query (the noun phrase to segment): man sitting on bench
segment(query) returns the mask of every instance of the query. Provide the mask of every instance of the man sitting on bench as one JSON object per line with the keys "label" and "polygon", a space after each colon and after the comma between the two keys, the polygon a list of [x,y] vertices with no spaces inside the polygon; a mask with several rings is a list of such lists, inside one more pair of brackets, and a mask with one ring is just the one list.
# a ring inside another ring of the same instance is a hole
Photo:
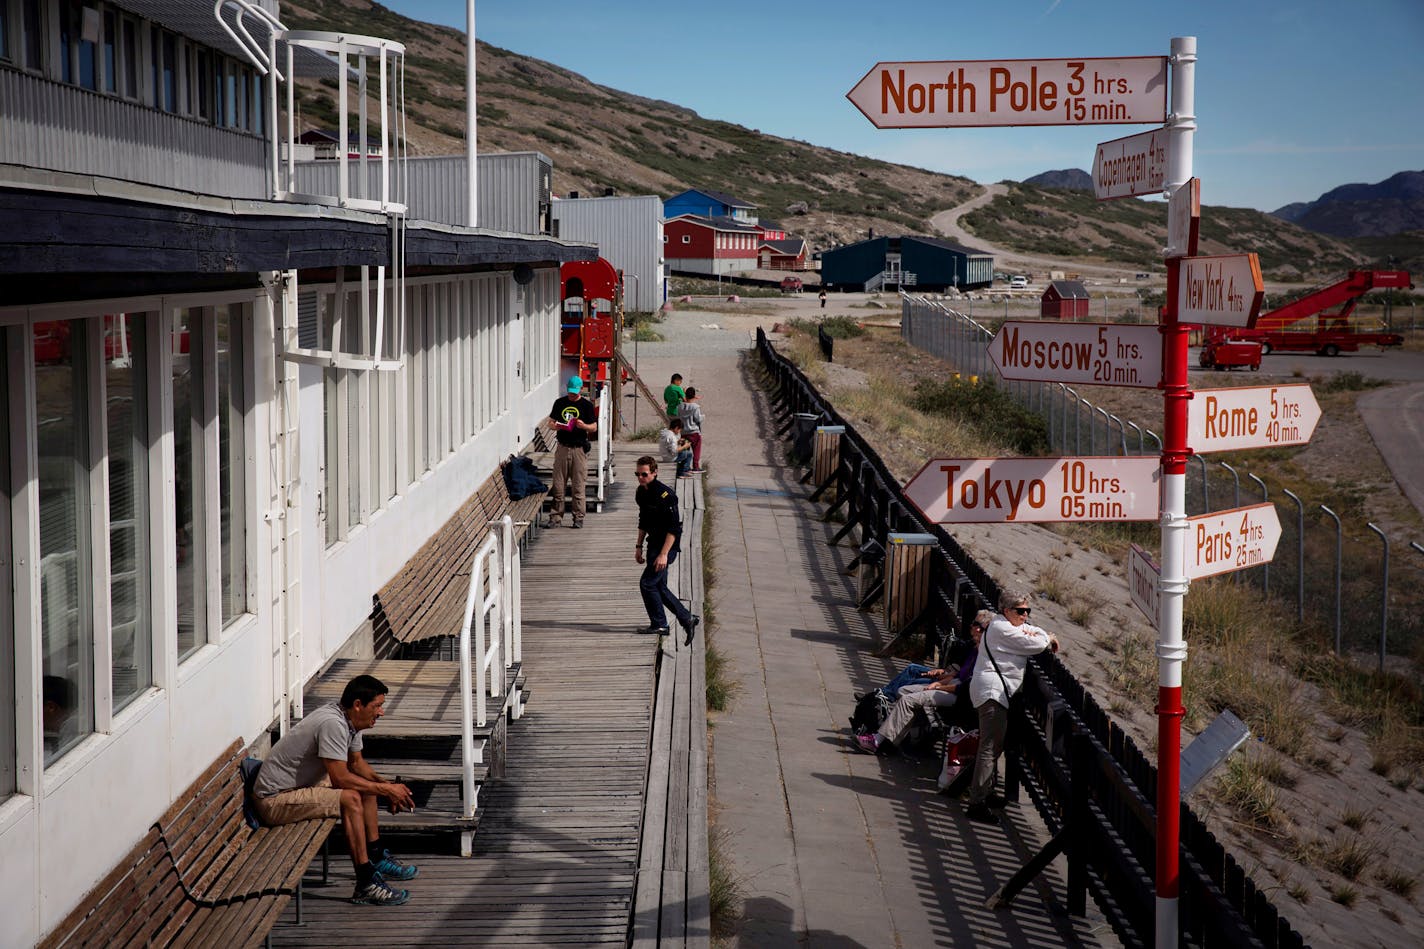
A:
{"label": "man sitting on bench", "polygon": [[386,782],[363,760],[361,731],[371,728],[383,714],[388,688],[374,676],[358,674],[346,686],[338,703],[330,703],[309,713],[274,746],[261,767],[253,786],[254,808],[265,825],[281,825],[314,818],[341,818],[357,879],[352,903],[379,905],[401,905],[410,898],[407,890],[390,887],[385,880],[407,881],[417,876],[418,869],[395,858],[379,841],[377,797],[386,797],[391,813],[414,808],[411,791],[405,784]]}

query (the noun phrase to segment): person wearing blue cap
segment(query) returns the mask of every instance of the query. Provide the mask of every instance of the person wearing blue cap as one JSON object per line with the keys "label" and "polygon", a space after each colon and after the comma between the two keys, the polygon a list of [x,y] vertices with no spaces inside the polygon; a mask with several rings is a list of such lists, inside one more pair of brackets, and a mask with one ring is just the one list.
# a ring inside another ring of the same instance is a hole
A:
{"label": "person wearing blue cap", "polygon": [[572,496],[573,528],[582,528],[586,511],[585,486],[587,471],[587,456],[591,445],[589,436],[597,433],[597,406],[590,400],[582,396],[583,381],[577,374],[567,379],[566,395],[555,401],[548,417],[554,425],[557,445],[554,458],[549,527],[561,527],[564,508],[565,487]]}

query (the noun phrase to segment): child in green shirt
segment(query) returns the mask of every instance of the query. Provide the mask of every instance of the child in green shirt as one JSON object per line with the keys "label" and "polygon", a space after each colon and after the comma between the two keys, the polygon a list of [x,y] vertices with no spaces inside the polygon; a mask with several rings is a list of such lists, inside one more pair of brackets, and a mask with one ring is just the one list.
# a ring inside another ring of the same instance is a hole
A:
{"label": "child in green shirt", "polygon": [[678,418],[678,408],[685,399],[685,392],[681,384],[683,377],[678,372],[671,375],[670,383],[664,390],[663,396],[669,418]]}

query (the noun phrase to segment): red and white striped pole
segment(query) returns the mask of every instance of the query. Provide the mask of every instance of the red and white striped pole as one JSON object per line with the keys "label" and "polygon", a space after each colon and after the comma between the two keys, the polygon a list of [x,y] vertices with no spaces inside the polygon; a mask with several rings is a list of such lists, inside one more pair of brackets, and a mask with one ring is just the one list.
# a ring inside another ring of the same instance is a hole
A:
{"label": "red and white striped pole", "polygon": [[[1188,333],[1177,321],[1177,298],[1181,255],[1187,254],[1187,248],[1169,248],[1167,296],[1162,326],[1163,344],[1164,440],[1162,458],[1162,517],[1159,637],[1158,641],[1159,681],[1158,785],[1156,807],[1156,949],[1176,949],[1178,942],[1180,767],[1182,704],[1182,666],[1187,652],[1183,632],[1183,601],[1189,584],[1186,575],[1186,465],[1191,452],[1187,443],[1188,401],[1192,396],[1188,384]],[[1174,37],[1171,41],[1171,106],[1168,121],[1168,161],[1164,187],[1169,197],[1193,176],[1193,141],[1196,124],[1194,105],[1195,37]],[[1187,233],[1170,215],[1191,212],[1178,204],[1169,211],[1168,234]]]}

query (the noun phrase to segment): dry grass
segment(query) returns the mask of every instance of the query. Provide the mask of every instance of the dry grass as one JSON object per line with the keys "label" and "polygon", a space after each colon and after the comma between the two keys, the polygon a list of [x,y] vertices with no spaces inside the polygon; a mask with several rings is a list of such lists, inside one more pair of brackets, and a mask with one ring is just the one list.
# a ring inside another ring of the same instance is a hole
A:
{"label": "dry grass", "polygon": [[1377,847],[1367,839],[1357,834],[1349,834],[1326,845],[1321,853],[1320,861],[1323,866],[1350,881],[1358,880],[1374,859],[1377,853]]}
{"label": "dry grass", "polygon": [[1374,878],[1383,887],[1387,890],[1406,899],[1412,899],[1413,894],[1418,885],[1418,877],[1392,866],[1378,868],[1375,873]]}
{"label": "dry grass", "polygon": [[1234,810],[1246,824],[1262,831],[1275,832],[1284,828],[1287,822],[1286,817],[1279,804],[1276,789],[1261,772],[1254,758],[1248,754],[1239,754],[1231,757],[1216,784],[1219,800]]}
{"label": "dry grass", "polygon": [[1328,890],[1331,900],[1347,908],[1353,907],[1358,900],[1360,894],[1357,888],[1348,884],[1332,885]]}

